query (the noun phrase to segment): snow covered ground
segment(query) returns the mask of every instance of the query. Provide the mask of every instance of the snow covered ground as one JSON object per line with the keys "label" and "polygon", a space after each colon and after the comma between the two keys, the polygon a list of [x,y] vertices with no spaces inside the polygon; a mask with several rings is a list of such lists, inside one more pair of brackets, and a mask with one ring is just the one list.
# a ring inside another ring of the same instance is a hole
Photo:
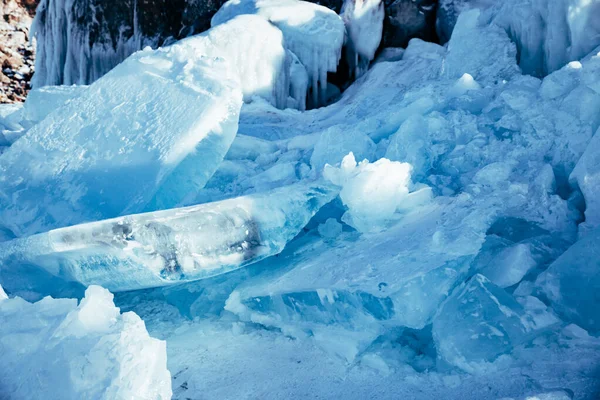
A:
{"label": "snow covered ground", "polygon": [[[3,144],[0,184],[0,285],[0,317],[0,357],[12,362],[1,376],[0,387],[17,398],[65,398],[17,383],[30,378],[33,368],[17,343],[49,338],[37,353],[38,369],[45,371],[57,349],[73,340],[71,351],[87,356],[90,343],[131,318],[139,322],[133,335],[149,346],[166,341],[166,368],[160,352],[144,388],[156,391],[140,398],[196,399],[262,398],[389,399],[597,399],[600,394],[599,235],[600,39],[584,29],[591,52],[563,54],[561,61],[533,71],[523,52],[523,32],[508,29],[501,10],[469,8],[459,16],[446,47],[413,39],[405,50],[375,63],[331,105],[308,111],[278,108],[269,89],[243,102],[244,68],[264,62],[261,53],[232,56],[241,43],[224,28],[241,17],[260,23],[254,16],[239,15],[202,36],[190,38],[162,50],[139,52],[90,87],[36,89],[23,108],[2,108]],[[285,53],[292,82],[294,61],[302,65],[307,60],[284,43],[298,32],[292,15],[258,0],[237,2],[231,14],[257,14],[282,30],[274,39],[273,68],[267,76],[276,76]],[[70,392],[100,398],[124,398],[138,387],[139,379],[93,380],[89,387],[72,374],[62,380]],[[91,320],[92,328],[74,330],[77,341],[50,332],[85,313],[91,298],[102,298],[103,311]],[[115,292],[114,306],[108,292],[90,285],[78,309],[74,300],[51,300],[43,296],[83,298],[86,285],[102,284]],[[118,87],[132,75],[162,92]],[[566,42],[545,32],[545,48],[560,49]],[[218,117],[202,113],[223,102],[232,105]],[[511,15],[511,26],[526,26],[523,14]],[[92,377],[95,368],[112,371],[109,361],[90,365]],[[128,356],[131,362],[150,356],[143,349]],[[121,185],[114,185],[113,171],[123,171]],[[111,202],[83,201],[88,193]],[[221,40],[228,44],[228,52],[214,50]],[[203,141],[207,131],[223,140]],[[579,21],[594,21],[594,15],[579,15]],[[43,385],[53,375],[37,374]],[[72,213],[55,204],[70,204]],[[153,149],[167,149],[151,158]],[[81,171],[86,180],[72,180]]]}

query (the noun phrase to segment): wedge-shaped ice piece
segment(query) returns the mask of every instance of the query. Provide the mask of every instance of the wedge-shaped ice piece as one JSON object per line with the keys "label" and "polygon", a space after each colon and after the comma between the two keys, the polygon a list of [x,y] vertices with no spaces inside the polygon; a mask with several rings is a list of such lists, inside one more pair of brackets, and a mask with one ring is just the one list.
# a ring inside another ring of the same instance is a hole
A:
{"label": "wedge-shaped ice piece", "polygon": [[519,344],[528,337],[528,333],[534,324],[528,318],[520,304],[510,295],[502,289],[494,285],[484,276],[477,274],[465,284],[455,290],[447,300],[437,314],[433,322],[433,335],[438,353],[447,362],[469,372],[475,372],[487,362],[493,361],[502,355],[510,352],[514,345]]}
{"label": "wedge-shaped ice piece", "polygon": [[104,399],[128,399],[139,398],[161,400],[171,398],[171,377],[167,367],[166,342],[150,337],[141,318],[133,312],[122,313],[113,303],[113,295],[105,289],[94,286],[87,289],[85,296],[78,305],[76,299],[54,299],[49,297],[32,304],[18,297],[7,299],[0,298],[0,353],[2,357],[2,367],[0,371],[0,390],[2,398],[21,399],[56,399],[73,400],[85,398]]}
{"label": "wedge-shaped ice piece", "polygon": [[37,124],[0,157],[0,225],[13,231],[17,237],[79,223],[175,206],[186,196],[203,187],[223,158],[236,134],[242,96],[237,79],[225,62],[207,53],[207,37],[197,36],[179,42],[172,46],[154,51],[148,49],[133,55],[78,96]]}
{"label": "wedge-shaped ice piece", "polygon": [[211,26],[216,26],[242,14],[256,14],[266,19],[283,31],[286,47],[293,52],[307,69],[315,107],[325,102],[327,86],[327,72],[335,72],[340,59],[346,31],[342,19],[333,11],[325,7],[305,1],[291,0],[230,0],[223,5],[211,20]]}
{"label": "wedge-shaped ice piece", "polygon": [[22,265],[36,265],[57,276],[86,285],[99,284],[113,291],[119,291],[161,286],[206,278],[227,272],[280,252],[289,241],[296,236],[318,210],[337,195],[339,189],[325,184],[301,183],[267,192],[211,203],[189,207],[128,216],[69,227],[4,243],[0,248],[0,255],[6,268],[18,268]]}
{"label": "wedge-shaped ice piece", "polygon": [[600,314],[598,308],[600,301],[600,250],[600,229],[595,229],[579,240],[550,265],[548,269],[538,277],[537,284],[545,294],[554,308],[562,317],[579,325],[585,329],[594,332],[600,332]]}

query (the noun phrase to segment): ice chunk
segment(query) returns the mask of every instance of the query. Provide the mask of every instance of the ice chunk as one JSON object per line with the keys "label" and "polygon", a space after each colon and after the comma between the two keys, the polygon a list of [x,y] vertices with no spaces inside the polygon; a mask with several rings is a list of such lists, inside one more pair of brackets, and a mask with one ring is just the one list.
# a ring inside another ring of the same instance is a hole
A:
{"label": "ice chunk", "polygon": [[451,78],[459,78],[466,73],[485,86],[493,84],[500,80],[507,80],[516,75],[520,72],[516,62],[516,48],[504,30],[494,25],[482,26],[479,21],[480,12],[477,8],[462,13],[459,17],[448,46],[448,52],[445,62],[445,75]]}
{"label": "ice chunk", "polygon": [[62,106],[67,102],[83,93],[87,90],[87,86],[75,85],[69,86],[47,86],[33,89],[28,94],[23,110],[23,118],[33,123],[36,123],[42,120],[49,114]]}
{"label": "ice chunk", "polygon": [[376,57],[376,62],[391,62],[400,61],[403,57],[405,49],[403,48],[389,47],[381,50],[380,54]]}
{"label": "ice chunk", "polygon": [[334,239],[342,233],[342,226],[336,219],[332,218],[328,218],[324,223],[319,225],[318,230],[319,234],[323,237],[327,239]]}
{"label": "ice chunk", "polygon": [[312,102],[315,107],[325,103],[327,86],[327,73],[336,71],[340,58],[345,36],[345,26],[340,17],[333,11],[325,7],[304,1],[292,0],[228,0],[211,19],[211,26],[219,25],[241,14],[257,14],[268,20],[283,32],[286,47],[295,54],[306,68],[309,78],[309,86],[312,90]]}
{"label": "ice chunk", "polygon": [[443,305],[434,319],[432,331],[438,353],[447,362],[468,372],[476,372],[485,367],[485,363],[493,361],[502,355],[510,352],[513,347],[526,339],[532,323],[525,314],[521,306],[508,294],[481,275],[474,275],[467,283],[456,289]]}
{"label": "ice chunk", "polygon": [[3,367],[0,371],[0,385],[3,395],[12,398],[77,399],[88,398],[103,398],[122,399],[126,398],[169,399],[171,395],[171,377],[167,367],[166,342],[150,337],[142,320],[132,312],[121,314],[113,302],[113,295],[102,287],[91,286],[78,306],[76,299],[53,299],[49,297],[32,304],[20,298],[0,300],[0,337],[0,352],[2,356]]}
{"label": "ice chunk", "polygon": [[499,252],[481,272],[486,277],[495,284],[503,288],[515,285],[520,282],[523,278],[531,269],[535,268],[537,264],[532,255],[529,246],[525,244],[518,244],[507,248]]}
{"label": "ice chunk", "polygon": [[581,228],[591,229],[600,227],[600,129],[598,129],[588,145],[586,150],[576,165],[570,176],[570,181],[572,185],[576,185],[581,191],[585,200],[585,223],[579,227]]}
{"label": "ice chunk", "polygon": [[376,146],[372,139],[359,130],[353,129],[347,131],[337,126],[323,132],[315,146],[310,161],[312,167],[320,174],[326,164],[335,165],[339,164],[348,153],[352,152],[359,161],[365,160],[374,160]]}
{"label": "ice chunk", "polygon": [[114,291],[120,291],[168,285],[206,278],[233,270],[280,252],[289,241],[296,236],[319,209],[337,195],[338,190],[331,185],[302,183],[267,192],[211,203],[189,207],[128,216],[64,228],[4,243],[0,247],[0,256],[4,261],[3,269],[13,268],[18,271],[24,265],[35,265],[59,277],[86,285],[100,284]]}
{"label": "ice chunk", "polygon": [[9,229],[18,237],[87,221],[109,218],[126,214],[172,207],[205,185],[223,158],[236,134],[242,95],[234,73],[222,59],[210,56],[205,49],[212,45],[206,36],[197,36],[183,40],[172,46],[153,51],[149,49],[136,53],[82,93],[36,125],[0,157],[0,210],[0,225]]}
{"label": "ice chunk", "polygon": [[600,317],[598,311],[598,305],[600,301],[600,276],[598,272],[600,265],[600,249],[598,245],[600,238],[600,229],[595,229],[580,239],[549,266],[547,270],[538,277],[536,284],[547,297],[556,311],[566,320],[571,321],[592,332],[600,332]]}
{"label": "ice chunk", "polygon": [[422,197],[423,193],[416,192],[410,193],[413,188],[411,178],[412,166],[407,163],[393,162],[383,158],[373,163],[363,161],[357,164],[354,156],[352,152],[342,160],[340,168],[325,166],[324,176],[335,184],[342,186],[340,197],[342,201],[348,208],[342,219],[348,224],[361,232],[377,231],[384,229],[396,211],[401,208],[410,209],[412,204],[417,205],[427,201],[431,194],[425,189],[421,189],[429,194]]}
{"label": "ice chunk", "polygon": [[8,297],[6,293],[0,284],[0,301],[5,300],[3,299],[8,299]]}
{"label": "ice chunk", "polygon": [[383,23],[385,15],[384,4],[383,0],[344,0],[340,14],[344,22],[348,36],[348,40],[346,46],[348,62],[350,69],[350,76],[359,77],[367,70],[370,62],[373,59],[381,41],[383,29]]}
{"label": "ice chunk", "polygon": [[282,109],[287,107],[288,95],[290,91],[290,64],[292,60],[284,47],[284,39],[281,31],[259,16],[251,15],[239,15],[226,23],[216,26],[205,33],[206,37],[212,45],[210,49],[206,51],[207,55],[223,57],[233,68],[239,77],[245,101],[249,102],[253,96],[259,96],[267,100],[276,107]]}

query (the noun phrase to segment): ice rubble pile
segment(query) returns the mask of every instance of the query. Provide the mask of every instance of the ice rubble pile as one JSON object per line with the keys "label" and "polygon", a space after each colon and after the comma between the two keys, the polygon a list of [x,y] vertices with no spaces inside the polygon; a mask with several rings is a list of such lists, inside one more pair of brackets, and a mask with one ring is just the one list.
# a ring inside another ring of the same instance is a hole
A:
{"label": "ice rubble pile", "polygon": [[[116,291],[204,278],[197,282],[122,296],[130,307],[151,307],[158,302],[172,304],[185,316],[248,327],[262,326],[319,346],[351,363],[377,364],[380,371],[403,362],[415,371],[456,369],[476,374],[502,369],[526,352],[542,354],[547,343],[559,342],[575,331],[579,337],[600,332],[595,311],[598,300],[598,138],[600,126],[600,47],[542,78],[522,74],[517,63],[518,48],[499,19],[489,18],[488,10],[470,10],[461,14],[447,48],[413,39],[400,60],[376,62],[335,104],[305,113],[278,109],[261,99],[243,105],[229,144],[199,142],[216,161],[204,166],[196,152],[189,152],[167,187],[151,176],[152,191],[139,189],[146,202],[135,210],[172,209],[72,226],[2,243],[1,283],[12,293],[51,291],[47,275],[90,284],[101,282]],[[90,122],[91,90],[102,104],[121,94],[110,92],[110,82],[129,72],[121,66],[55,110],[0,156],[0,164],[10,172],[11,161],[45,156],[69,172],[67,160],[90,175],[99,171],[86,165],[86,154],[111,155],[122,132],[99,116]],[[220,61],[200,57],[199,63],[213,61],[217,70],[201,68],[180,90],[178,82],[162,81],[175,95],[228,92],[235,101],[235,124],[242,96],[237,72],[223,72]],[[142,135],[131,139],[133,145],[156,138],[189,151],[187,137],[165,137],[124,97],[101,108],[114,122],[126,117]],[[43,147],[50,137],[67,134],[53,128],[65,118],[78,129],[64,140],[70,143],[99,127],[116,135],[69,157],[55,155]],[[32,205],[42,190],[23,181],[2,191],[24,197],[18,204],[24,211],[21,221],[38,221],[35,213],[48,212],[45,224],[58,214],[61,225],[109,217],[102,215],[83,216]],[[192,37],[170,49],[138,53],[123,64],[157,73],[175,68],[179,59],[163,55],[197,42]],[[89,191],[72,189],[73,177],[61,172],[53,183],[62,192],[47,202],[84,199]],[[149,108],[163,105],[152,92],[127,94]],[[146,175],[136,170],[126,189],[137,190]],[[204,125],[201,117],[187,113],[177,122]],[[31,226],[26,233],[45,231],[55,226]],[[110,217],[134,211],[124,205]],[[232,14],[262,13],[242,7]],[[162,166],[160,158],[147,162],[154,168]],[[224,89],[223,73],[234,83]],[[130,196],[109,192],[122,202]],[[165,97],[171,107],[182,102]],[[49,162],[39,174],[56,166]],[[122,189],[108,184],[104,191]]]}
{"label": "ice rubble pile", "polygon": [[0,371],[0,392],[9,398],[20,399],[44,398],[48,399],[117,398],[171,399],[171,375],[167,368],[166,342],[150,337],[143,322],[134,312],[121,313],[113,302],[113,294],[98,286],[90,286],[86,291],[85,296],[78,304],[76,299],[55,299],[47,297],[35,303],[30,303],[19,297],[8,298],[0,286],[0,351],[3,367]]}
{"label": "ice rubble pile", "polygon": [[255,14],[264,18],[280,29],[285,39],[285,44],[288,49],[297,56],[306,69],[309,79],[309,86],[312,90],[312,99],[314,107],[325,103],[327,95],[327,73],[336,71],[341,56],[341,52],[345,37],[345,26],[340,17],[333,11],[325,7],[304,1],[290,0],[230,0],[224,4],[214,16],[210,22],[213,27],[228,21],[241,14]]}

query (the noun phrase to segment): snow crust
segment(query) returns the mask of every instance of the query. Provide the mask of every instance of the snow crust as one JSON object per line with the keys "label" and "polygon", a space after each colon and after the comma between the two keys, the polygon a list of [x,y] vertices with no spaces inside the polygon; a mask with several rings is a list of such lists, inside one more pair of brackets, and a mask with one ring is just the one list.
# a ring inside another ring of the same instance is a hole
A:
{"label": "snow crust", "polygon": [[16,399],[79,399],[84,398],[113,399],[170,399],[172,395],[171,384],[171,375],[167,368],[167,354],[165,342],[149,336],[144,323],[134,312],[123,313],[113,304],[113,295],[105,289],[91,285],[78,305],[77,299],[55,299],[47,297],[35,303],[30,303],[19,297],[7,298],[0,287],[0,331],[2,338],[0,345],[3,367],[0,371],[0,389],[3,396]]}

